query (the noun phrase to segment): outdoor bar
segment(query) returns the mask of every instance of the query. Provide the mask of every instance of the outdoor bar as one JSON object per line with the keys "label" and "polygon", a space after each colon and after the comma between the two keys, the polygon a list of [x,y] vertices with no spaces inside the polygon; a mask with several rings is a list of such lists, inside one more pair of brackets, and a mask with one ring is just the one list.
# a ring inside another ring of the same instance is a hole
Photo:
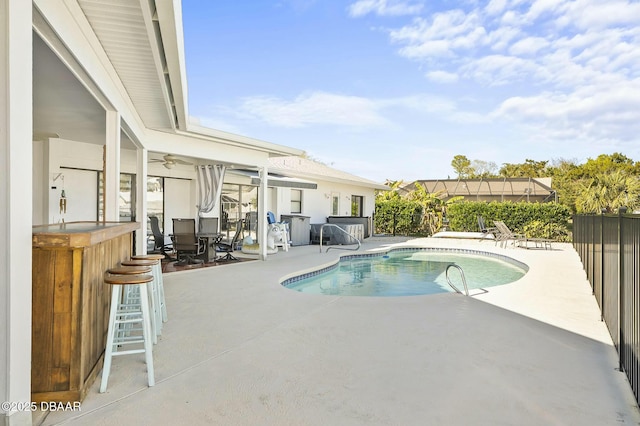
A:
{"label": "outdoor bar", "polygon": [[104,272],[110,268],[117,267],[121,261],[128,260],[132,254],[133,232],[141,226],[135,222],[70,222],[52,225],[34,226],[32,240],[32,360],[31,381],[33,402],[77,402],[82,400],[102,367],[109,316],[110,290],[104,283]]}

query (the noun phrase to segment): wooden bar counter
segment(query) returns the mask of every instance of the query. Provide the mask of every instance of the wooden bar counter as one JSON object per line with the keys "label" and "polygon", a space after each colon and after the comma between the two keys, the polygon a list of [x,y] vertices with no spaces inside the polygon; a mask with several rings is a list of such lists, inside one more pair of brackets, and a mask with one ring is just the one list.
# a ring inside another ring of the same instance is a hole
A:
{"label": "wooden bar counter", "polygon": [[72,222],[60,224],[33,227],[32,254],[32,370],[31,378],[32,401],[80,402],[102,368],[108,322],[110,298],[110,288],[103,283],[104,272],[131,257],[134,231],[140,228],[140,224],[133,222]]}

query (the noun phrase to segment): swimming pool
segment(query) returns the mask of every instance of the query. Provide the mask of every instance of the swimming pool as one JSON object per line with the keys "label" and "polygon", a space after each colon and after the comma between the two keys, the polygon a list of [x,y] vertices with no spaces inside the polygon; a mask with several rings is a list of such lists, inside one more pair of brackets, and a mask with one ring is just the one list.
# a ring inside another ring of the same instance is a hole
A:
{"label": "swimming pool", "polygon": [[[508,257],[486,252],[456,249],[403,248],[394,249],[384,253],[343,256],[337,264],[312,272],[287,279],[281,283],[286,288],[304,293],[347,296],[379,296],[383,297],[434,294],[454,291],[447,282],[445,272],[449,264],[456,264],[462,268],[469,289],[479,289],[511,283],[523,277],[529,269],[526,265]],[[451,280],[459,289],[463,289],[462,281],[458,271],[454,270],[449,272]]]}

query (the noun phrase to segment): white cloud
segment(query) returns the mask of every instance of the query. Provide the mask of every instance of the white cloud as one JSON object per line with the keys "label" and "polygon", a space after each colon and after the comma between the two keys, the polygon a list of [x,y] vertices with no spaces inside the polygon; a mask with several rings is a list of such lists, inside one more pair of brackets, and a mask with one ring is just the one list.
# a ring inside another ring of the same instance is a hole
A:
{"label": "white cloud", "polygon": [[415,19],[412,23],[398,30],[390,31],[390,37],[393,42],[408,45],[400,50],[400,54],[409,58],[417,59],[435,56],[453,56],[456,50],[472,49],[480,45],[485,45],[489,40],[486,32],[475,13],[467,14],[460,10],[454,10],[448,12],[435,14],[431,21],[421,18]]}
{"label": "white cloud", "polygon": [[373,13],[379,16],[391,16],[414,15],[422,11],[423,5],[418,3],[412,3],[403,1],[391,0],[359,0],[348,7],[349,14],[353,17],[358,17]]}
{"label": "white cloud", "polygon": [[[329,126],[347,128],[358,131],[366,131],[376,128],[392,129],[401,126],[400,122],[408,115],[420,117],[421,122],[431,118],[456,123],[471,123],[486,122],[487,118],[480,114],[461,110],[454,100],[445,97],[423,94],[377,99],[322,92],[308,92],[289,100],[280,98],[263,96],[245,98],[237,107],[223,106],[214,108],[210,116],[198,118],[207,126],[241,133],[238,129],[249,127],[258,123],[263,123],[273,128],[307,128],[315,126]],[[456,76],[446,76],[444,72],[439,78],[444,79],[452,79]]]}
{"label": "white cloud", "polygon": [[434,82],[447,84],[450,83],[456,83],[459,79],[457,74],[445,71],[437,70],[435,71],[431,71],[426,73],[426,77],[430,80]]}
{"label": "white cloud", "polygon": [[512,42],[518,38],[522,33],[520,29],[516,27],[507,26],[503,26],[490,31],[487,37],[488,39],[488,43],[493,51],[507,51]]}
{"label": "white cloud", "polygon": [[466,77],[480,82],[485,85],[492,86],[497,86],[504,85],[520,81],[526,81],[531,75],[535,75],[541,69],[536,63],[530,60],[513,56],[497,55],[488,55],[477,60],[469,62],[468,64],[460,68],[460,72]]}
{"label": "white cloud", "polygon": [[525,97],[513,97],[504,101],[492,114],[496,118],[507,118],[535,128],[538,137],[544,139],[557,138],[589,141],[608,140],[617,140],[621,143],[636,143],[640,130],[640,81],[637,81],[611,88],[599,86],[585,86],[571,93],[555,92],[545,92],[535,96]]}
{"label": "white cloud", "polygon": [[356,127],[365,126],[378,126],[387,124],[387,120],[378,113],[379,106],[374,102],[363,97],[340,95],[322,92],[304,93],[291,101],[272,97],[255,97],[245,99],[239,109],[241,113],[263,121],[273,126],[290,127],[301,127],[313,124],[326,124]]}
{"label": "white cloud", "polygon": [[614,0],[615,12],[608,2],[604,3],[597,0],[538,0],[531,2],[520,0],[492,0],[484,9],[474,8],[445,10],[428,16],[422,16],[401,27],[389,30],[390,41],[399,45],[398,51],[400,55],[423,63],[427,68],[425,75],[429,79],[445,76],[442,72],[477,81],[482,84],[501,85],[527,80],[531,85],[551,84],[560,87],[572,88],[579,84],[610,81],[610,74],[620,74],[630,78],[640,72],[640,27],[640,3],[621,0]]}
{"label": "white cloud", "polygon": [[491,0],[487,6],[485,8],[485,12],[489,15],[497,15],[501,13],[506,7],[507,5],[507,1],[505,0]]}
{"label": "white cloud", "polygon": [[562,10],[566,10],[566,15],[559,17],[560,21],[563,25],[572,25],[583,30],[596,30],[613,26],[624,25],[637,26],[640,20],[640,4],[636,1],[614,0],[605,1],[595,0],[578,0],[570,3]]}
{"label": "white cloud", "polygon": [[512,44],[509,50],[510,53],[517,56],[522,55],[527,56],[534,55],[540,50],[548,46],[549,42],[541,37],[527,37],[516,42]]}

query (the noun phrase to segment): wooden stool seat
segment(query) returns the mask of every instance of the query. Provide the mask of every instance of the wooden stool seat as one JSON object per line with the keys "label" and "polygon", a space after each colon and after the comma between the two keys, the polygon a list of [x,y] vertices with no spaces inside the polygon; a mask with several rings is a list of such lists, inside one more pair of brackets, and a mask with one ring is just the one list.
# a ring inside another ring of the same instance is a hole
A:
{"label": "wooden stool seat", "polygon": [[120,262],[122,266],[153,266],[157,264],[158,262],[157,260],[143,259],[136,259],[138,260],[130,259],[132,260],[128,260],[122,261]]}
{"label": "wooden stool seat", "polygon": [[[155,382],[153,369],[151,316],[147,284],[154,281],[154,276],[146,274],[137,274],[133,275],[105,275],[104,282],[113,286],[112,291],[108,330],[100,390],[101,394],[106,391],[113,357],[125,355],[144,353],[147,368],[148,386],[154,386]],[[137,286],[139,290],[139,302],[132,304],[122,299],[124,286]],[[142,348],[124,349],[130,345],[139,345],[142,344]],[[139,326],[135,330],[133,326]]]}
{"label": "wooden stool seat", "polygon": [[104,281],[109,284],[116,285],[144,284],[153,281],[154,276],[150,275],[142,275],[138,274],[136,275],[120,275],[106,276]]}
{"label": "wooden stool seat", "polygon": [[157,260],[161,261],[166,257],[162,254],[147,254],[145,255],[139,255],[131,256],[132,261],[133,260]]}
{"label": "wooden stool seat", "polygon": [[152,269],[151,267],[143,266],[122,266],[118,267],[112,268],[107,271],[109,274],[118,275],[133,275],[146,274],[151,273]]}

